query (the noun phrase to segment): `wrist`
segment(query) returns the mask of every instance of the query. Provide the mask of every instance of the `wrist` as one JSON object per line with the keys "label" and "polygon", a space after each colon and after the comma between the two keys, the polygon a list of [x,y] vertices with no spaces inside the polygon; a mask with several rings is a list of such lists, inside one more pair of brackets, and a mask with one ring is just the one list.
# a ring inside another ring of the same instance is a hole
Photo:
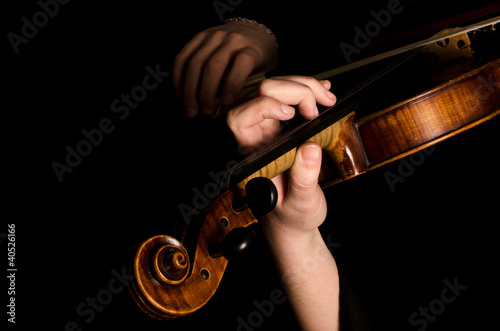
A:
{"label": "wrist", "polygon": [[267,241],[276,263],[279,274],[282,281],[286,286],[291,286],[294,284],[302,284],[303,281],[307,281],[317,276],[318,271],[323,266],[335,263],[332,255],[321,235],[319,229],[311,232],[291,235],[282,234],[272,237],[269,232],[265,232]]}
{"label": "wrist", "polygon": [[322,241],[322,238],[318,228],[308,230],[296,229],[283,224],[279,220],[267,219],[262,221],[262,228],[271,249],[280,255],[287,254],[293,255],[305,253],[316,244],[318,240]]}

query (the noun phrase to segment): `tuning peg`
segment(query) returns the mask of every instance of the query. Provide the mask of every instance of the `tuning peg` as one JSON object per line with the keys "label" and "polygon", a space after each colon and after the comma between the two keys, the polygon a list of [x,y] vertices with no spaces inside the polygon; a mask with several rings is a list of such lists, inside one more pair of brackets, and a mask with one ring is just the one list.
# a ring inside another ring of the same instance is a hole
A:
{"label": "tuning peg", "polygon": [[274,184],[270,179],[263,177],[257,177],[250,180],[245,187],[245,197],[242,198],[233,202],[233,209],[235,212],[239,212],[249,207],[256,218],[257,217],[271,212],[275,208],[278,198],[277,190]]}
{"label": "tuning peg", "polygon": [[226,235],[222,242],[214,246],[209,249],[209,255],[213,258],[223,256],[228,260],[239,254],[248,248],[252,244],[256,237],[255,233],[251,228],[247,227],[240,227],[232,230]]}

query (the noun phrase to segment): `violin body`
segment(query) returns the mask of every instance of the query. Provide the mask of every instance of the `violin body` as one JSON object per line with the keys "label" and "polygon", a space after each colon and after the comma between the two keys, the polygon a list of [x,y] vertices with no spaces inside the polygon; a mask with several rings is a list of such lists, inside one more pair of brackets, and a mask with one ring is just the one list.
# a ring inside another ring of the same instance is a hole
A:
{"label": "violin body", "polygon": [[[391,87],[378,82],[368,95],[363,97],[355,96],[356,102],[340,102],[332,108],[323,110],[317,118],[303,123],[286,132],[274,142],[249,157],[228,172],[226,189],[213,199],[209,207],[203,213],[193,214],[180,241],[165,235],[155,236],[145,241],[135,249],[131,257],[128,272],[133,276],[129,288],[135,300],[144,312],[157,319],[169,320],[191,313],[202,307],[212,297],[220,283],[229,259],[225,254],[214,254],[213,250],[239,229],[249,227],[259,221],[250,208],[235,208],[235,202],[244,198],[246,185],[253,178],[265,177],[270,179],[290,168],[295,160],[296,147],[306,141],[317,142],[324,150],[322,170],[320,176],[320,186],[326,187],[354,177],[430,146],[490,119],[500,113],[500,59],[494,56],[484,59],[462,58],[445,65],[439,65],[439,69],[422,80],[416,79],[405,74],[397,80],[387,77]],[[427,88],[422,82],[433,83]],[[384,107],[380,99],[387,99]],[[384,91],[392,96],[386,98]]]}
{"label": "violin body", "polygon": [[481,123],[497,115],[499,111],[500,100],[498,91],[500,79],[500,61],[496,60],[489,63],[412,98],[401,102],[367,117],[360,119],[356,125],[365,152],[368,167],[372,169],[427,147]]}

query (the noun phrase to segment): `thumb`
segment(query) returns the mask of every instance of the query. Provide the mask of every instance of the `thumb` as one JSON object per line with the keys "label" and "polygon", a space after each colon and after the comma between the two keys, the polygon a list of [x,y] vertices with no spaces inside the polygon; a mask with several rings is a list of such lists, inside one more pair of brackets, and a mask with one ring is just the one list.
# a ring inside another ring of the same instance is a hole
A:
{"label": "thumb", "polygon": [[312,229],[319,226],[325,219],[327,211],[327,204],[322,190],[318,184],[318,178],[321,168],[322,152],[321,148],[318,144],[309,142],[302,145],[298,148],[295,161],[289,172],[288,186],[284,203],[284,207],[301,219],[301,224],[306,220],[306,224],[302,224],[302,227]]}
{"label": "thumb", "polygon": [[322,152],[321,148],[318,144],[309,142],[302,145],[298,148],[295,161],[290,171],[289,185],[287,195],[293,194],[304,195],[307,197],[308,193],[315,189],[318,183],[318,178],[321,166]]}
{"label": "thumb", "polygon": [[[265,216],[266,219],[273,219],[273,221],[266,221],[261,224],[272,227],[277,224],[282,224],[291,229],[298,230],[301,232],[309,232],[316,229],[322,224],[326,217],[327,209],[327,204],[322,190],[318,184],[318,177],[320,172],[322,151],[320,146],[315,143],[308,142],[300,146],[297,151],[294,163],[288,172],[287,181],[279,181],[286,186],[282,188],[277,206],[273,212]],[[272,179],[275,181],[284,177],[279,176]]]}

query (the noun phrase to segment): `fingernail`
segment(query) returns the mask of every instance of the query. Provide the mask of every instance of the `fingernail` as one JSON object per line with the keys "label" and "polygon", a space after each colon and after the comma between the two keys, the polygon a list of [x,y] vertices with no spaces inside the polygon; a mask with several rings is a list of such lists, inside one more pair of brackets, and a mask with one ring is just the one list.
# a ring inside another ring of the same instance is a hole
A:
{"label": "fingernail", "polygon": [[328,91],[327,92],[327,96],[331,99],[333,100],[337,98],[336,97],[332,92]]}
{"label": "fingernail", "polygon": [[314,144],[310,144],[304,146],[301,153],[301,156],[304,164],[308,166],[316,166],[320,160],[321,158],[321,153],[322,153],[321,149],[318,145]]}
{"label": "fingernail", "polygon": [[284,113],[288,115],[293,113],[294,112],[294,108],[290,106],[285,104],[281,104],[281,108]]}
{"label": "fingernail", "polygon": [[187,107],[186,110],[186,115],[189,117],[195,117],[197,113],[197,110],[193,107]]}
{"label": "fingernail", "polygon": [[314,116],[316,117],[319,116],[319,111],[316,105],[315,107],[315,112]]}

